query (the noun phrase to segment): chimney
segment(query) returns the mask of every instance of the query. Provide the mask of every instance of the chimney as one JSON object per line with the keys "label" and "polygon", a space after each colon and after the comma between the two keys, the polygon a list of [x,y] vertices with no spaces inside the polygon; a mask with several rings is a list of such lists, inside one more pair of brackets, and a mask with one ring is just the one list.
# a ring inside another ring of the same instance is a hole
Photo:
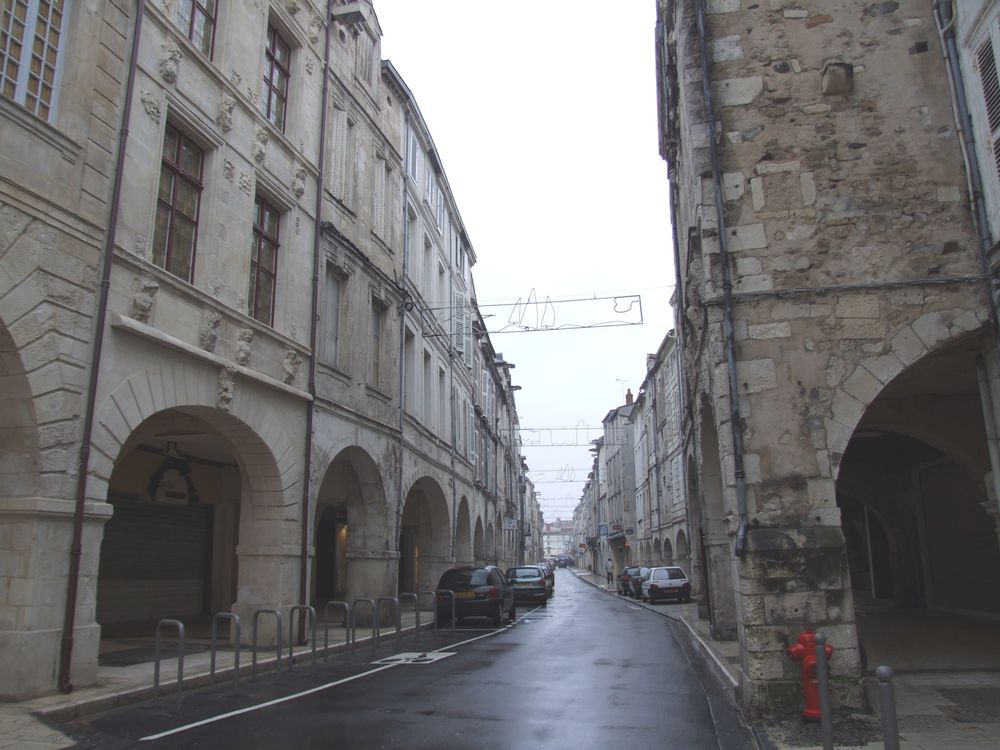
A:
{"label": "chimney", "polygon": [[625,397],[625,405],[629,405],[633,404],[633,395],[630,389],[627,390]]}

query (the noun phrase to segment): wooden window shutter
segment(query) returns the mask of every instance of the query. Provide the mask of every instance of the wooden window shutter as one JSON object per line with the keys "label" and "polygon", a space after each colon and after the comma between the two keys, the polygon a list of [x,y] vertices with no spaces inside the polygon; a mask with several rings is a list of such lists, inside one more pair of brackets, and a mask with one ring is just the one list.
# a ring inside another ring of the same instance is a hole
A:
{"label": "wooden window shutter", "polygon": [[330,153],[330,177],[329,184],[330,190],[338,199],[345,199],[345,181],[347,138],[347,111],[334,107],[331,126],[329,147]]}
{"label": "wooden window shutter", "polygon": [[976,59],[983,96],[983,103],[989,132],[986,135],[992,160],[992,168],[995,176],[1000,180],[1000,79],[998,73],[996,58],[995,41],[999,35],[995,27],[976,51]]}

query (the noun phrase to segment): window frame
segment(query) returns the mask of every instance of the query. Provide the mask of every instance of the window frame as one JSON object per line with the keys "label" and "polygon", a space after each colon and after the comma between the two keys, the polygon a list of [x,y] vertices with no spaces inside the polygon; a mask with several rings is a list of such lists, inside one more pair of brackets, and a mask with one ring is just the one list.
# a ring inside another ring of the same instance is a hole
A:
{"label": "window frame", "polygon": [[382,387],[381,377],[382,363],[382,345],[385,338],[385,320],[388,307],[379,297],[372,295],[370,309],[368,367],[367,377],[369,386],[380,391]]}
{"label": "window frame", "polygon": [[[281,210],[259,192],[255,196],[254,201],[251,242],[250,271],[248,294],[248,314],[255,320],[273,328],[274,326],[278,263],[280,255]],[[262,276],[270,276],[271,286],[270,300],[268,302],[268,319],[258,318],[258,294],[260,287],[259,281]],[[269,271],[260,264],[260,249],[267,243],[273,244],[273,268]],[[274,235],[268,234],[268,226],[260,220],[264,207],[275,216]]]}
{"label": "window frame", "polygon": [[[6,9],[0,19],[0,41],[6,40],[5,48],[0,51],[0,96],[11,101],[45,122],[53,122],[57,113],[58,99],[66,51],[60,44],[65,42],[71,0],[13,0],[24,7],[24,22],[21,28],[22,33],[19,39],[13,34],[13,28],[17,23],[15,15]],[[39,36],[39,27],[43,10],[47,10],[44,33]],[[12,63],[16,71],[13,77],[6,75],[5,70]],[[41,56],[36,54],[35,46],[39,41],[45,50]],[[42,74],[35,73],[32,63],[38,59]],[[47,54],[50,49],[55,49],[54,62],[49,63]],[[11,44],[19,45],[20,49],[16,55],[10,53]],[[44,74],[51,70],[51,79],[46,82]],[[56,14],[59,18],[58,25],[51,22]],[[11,93],[4,92],[9,84],[13,88]]]}
{"label": "window frame", "polygon": [[[344,294],[347,278],[336,266],[328,262],[325,269],[325,274],[323,306],[323,350],[322,355],[323,361],[334,367],[338,367],[340,348],[340,331],[344,300]],[[337,313],[331,318],[330,314],[332,301],[330,298],[331,280],[335,282],[337,287],[337,298],[336,303],[332,308]],[[331,347],[331,330],[333,334],[333,343]]]}
{"label": "window frame", "polygon": [[[214,45],[216,33],[218,26],[218,0],[211,0],[212,12],[207,9],[207,3],[203,0],[178,0],[175,12],[175,21],[182,30],[185,36],[196,49],[211,60],[214,58]],[[199,45],[194,36],[194,24],[198,16],[208,19],[211,25],[211,32],[207,51]],[[185,6],[190,8],[190,16],[186,19],[182,16],[182,10]],[[187,29],[180,24],[181,20],[186,20]]]}
{"label": "window frame", "polygon": [[[286,125],[292,78],[291,67],[292,47],[279,29],[272,21],[267,24],[260,107],[262,115],[284,134]],[[280,121],[276,120],[272,105],[276,96],[281,103]],[[279,80],[284,75],[284,93],[274,84],[276,76]],[[285,64],[283,65],[276,54],[276,49],[284,54]]]}
{"label": "window frame", "polygon": [[[160,169],[157,178],[157,193],[153,235],[152,262],[172,275],[193,284],[196,268],[198,238],[200,230],[201,204],[204,191],[205,164],[207,152],[198,141],[189,135],[187,131],[169,120],[165,126],[162,143]],[[192,223],[192,243],[188,259],[188,274],[186,278],[173,270],[174,248],[172,242],[175,236],[176,219],[178,214]],[[184,214],[178,206],[177,186],[182,183],[186,183],[193,187],[196,194],[195,213],[193,217]],[[199,174],[196,176],[184,170],[180,155],[185,143],[200,153]],[[155,259],[160,244],[158,233],[160,208],[165,206],[169,210],[169,218],[163,243],[165,247],[162,263]],[[165,202],[161,196],[165,169],[173,175],[170,203]],[[168,135],[172,132],[177,136],[175,152],[169,159],[166,152]]]}
{"label": "window frame", "polygon": [[[968,156],[977,159],[982,177],[983,189],[990,234],[995,242],[1000,234],[1000,159],[1000,102],[994,101],[993,118],[998,120],[998,127],[990,128],[990,109],[987,104],[981,67],[980,50],[989,43],[992,47],[993,67],[993,77],[1000,76],[1000,3],[995,3],[971,24],[963,40],[961,58],[964,71],[965,87],[975,139],[975,153]],[[961,2],[957,9],[961,18],[962,8]],[[993,86],[998,84],[994,79]]]}

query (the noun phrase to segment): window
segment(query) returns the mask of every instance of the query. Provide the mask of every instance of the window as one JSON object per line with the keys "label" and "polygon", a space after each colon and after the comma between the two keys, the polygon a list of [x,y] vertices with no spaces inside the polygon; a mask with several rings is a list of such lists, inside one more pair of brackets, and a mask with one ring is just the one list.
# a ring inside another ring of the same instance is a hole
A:
{"label": "window", "polygon": [[[966,53],[971,56],[972,75],[967,77],[971,112],[976,136],[977,153],[983,175],[988,213],[994,238],[1000,235],[1000,157],[1000,77],[998,67],[1000,56],[1000,2],[984,15],[978,27],[972,31]],[[963,4],[959,3],[958,10],[961,16]]]}
{"label": "window", "polygon": [[391,214],[390,202],[391,198],[391,171],[387,161],[379,155],[376,159],[374,179],[374,187],[372,199],[373,203],[373,230],[376,235],[386,241],[387,239],[388,218]]}
{"label": "window", "polygon": [[385,309],[384,305],[377,299],[372,299],[371,308],[369,366],[369,382],[372,387],[379,388],[381,384],[380,376],[383,332]]}
{"label": "window", "polygon": [[178,0],[176,16],[178,24],[184,33],[200,51],[208,57],[212,57],[217,8],[216,0]]}
{"label": "window", "polygon": [[251,316],[257,320],[268,325],[273,323],[276,265],[279,246],[278,238],[279,230],[279,212],[259,196],[255,200],[249,288],[248,298]]}
{"label": "window", "polygon": [[408,203],[406,207],[406,222],[404,228],[404,266],[408,274],[412,279],[414,270],[412,266],[414,255],[413,250],[416,245],[419,234],[419,224],[417,215],[413,207]]}
{"label": "window", "polygon": [[417,182],[419,179],[420,166],[422,159],[422,151],[419,140],[415,132],[416,131],[410,130],[407,144],[407,173],[411,179]]}
{"label": "window", "polygon": [[408,413],[414,414],[417,408],[416,393],[416,340],[414,332],[407,327],[404,334],[404,382],[405,408]]}
{"label": "window", "polygon": [[447,386],[446,373],[444,369],[438,368],[438,433],[443,437],[447,437],[448,434],[447,430],[448,426],[447,421],[448,410],[447,395]]}
{"label": "window", "polygon": [[332,365],[336,365],[338,360],[339,340],[339,324],[343,285],[343,279],[336,270],[327,267],[324,302],[324,329],[323,352],[324,359]]}
{"label": "window", "polygon": [[267,119],[283,132],[285,123],[290,75],[290,51],[274,27],[269,24],[267,31],[267,42],[260,104],[262,112]]}
{"label": "window", "polygon": [[5,0],[0,11],[0,94],[23,106],[34,114],[48,121],[52,112],[58,68],[58,55],[66,3],[62,0]]}
{"label": "window", "polygon": [[358,33],[357,43],[356,76],[370,89],[374,88],[375,82],[376,58],[378,53],[376,39],[368,32]]}
{"label": "window", "polygon": [[193,279],[204,157],[203,151],[183,133],[168,124],[165,132],[159,184],[156,220],[153,245],[153,262],[173,274],[189,282]]}
{"label": "window", "polygon": [[332,125],[330,133],[330,179],[329,188],[333,195],[348,207],[353,206],[356,157],[356,125],[345,110],[335,106],[333,110]]}
{"label": "window", "polygon": [[433,402],[433,362],[431,352],[425,351],[423,357],[423,404],[424,426],[430,428],[433,422],[434,407]]}

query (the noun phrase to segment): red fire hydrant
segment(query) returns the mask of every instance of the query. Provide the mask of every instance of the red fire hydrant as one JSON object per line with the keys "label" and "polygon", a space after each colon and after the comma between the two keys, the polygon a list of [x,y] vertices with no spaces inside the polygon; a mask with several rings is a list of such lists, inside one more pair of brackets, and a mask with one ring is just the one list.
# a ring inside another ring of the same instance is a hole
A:
{"label": "red fire hydrant", "polygon": [[[811,630],[807,629],[800,634],[796,643],[788,648],[788,654],[792,659],[801,663],[801,680],[804,694],[805,706],[802,713],[803,718],[810,720],[818,720],[820,716],[820,702],[817,672],[817,665],[815,633]],[[832,645],[825,644],[825,652],[828,664],[834,650]]]}

